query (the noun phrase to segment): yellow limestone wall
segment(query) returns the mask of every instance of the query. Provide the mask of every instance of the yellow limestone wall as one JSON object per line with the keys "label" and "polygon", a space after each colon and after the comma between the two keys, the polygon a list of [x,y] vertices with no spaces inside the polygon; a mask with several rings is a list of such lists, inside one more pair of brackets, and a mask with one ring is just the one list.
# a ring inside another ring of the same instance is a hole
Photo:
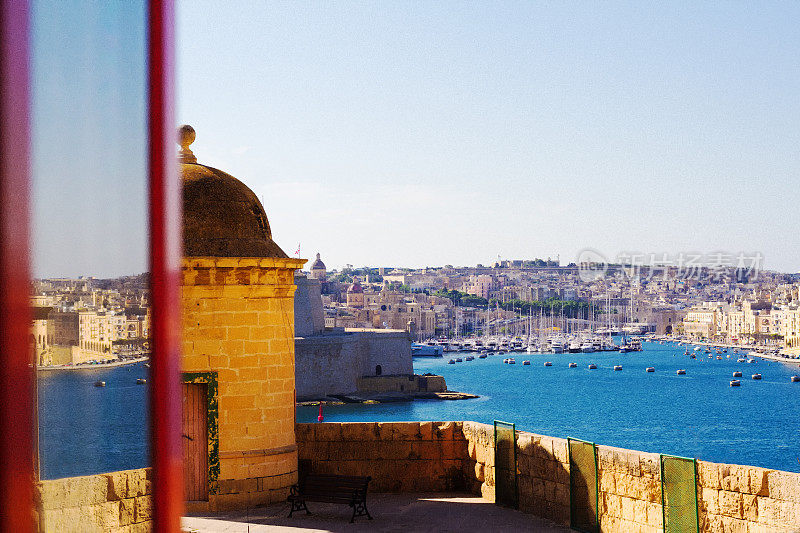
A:
{"label": "yellow limestone wall", "polygon": [[[371,476],[369,490],[377,492],[444,492],[465,490],[495,501],[494,429],[491,425],[466,421],[433,422],[385,422],[297,424],[297,433],[301,463],[307,472]],[[697,491],[700,532],[707,533],[800,533],[800,474],[754,467],[698,461]],[[604,533],[663,532],[659,455],[599,445],[597,449],[600,530]],[[570,466],[567,440],[517,431],[517,473],[520,510],[568,526],[570,522]]]}
{"label": "yellow limestone wall", "polygon": [[290,486],[297,482],[297,451],[295,437],[294,326],[294,271],[304,264],[306,260],[286,258],[207,258],[189,257],[184,259],[182,279],[183,372],[216,372],[218,385],[219,481],[211,486],[208,505],[191,505],[194,509],[219,510],[248,507],[257,504],[285,500]]}
{"label": "yellow limestone wall", "polygon": [[152,491],[151,468],[121,471],[103,474],[41,481],[37,484],[37,507],[39,511],[39,531],[46,533],[99,533],[103,532],[122,533],[149,533],[152,529],[151,497]]}

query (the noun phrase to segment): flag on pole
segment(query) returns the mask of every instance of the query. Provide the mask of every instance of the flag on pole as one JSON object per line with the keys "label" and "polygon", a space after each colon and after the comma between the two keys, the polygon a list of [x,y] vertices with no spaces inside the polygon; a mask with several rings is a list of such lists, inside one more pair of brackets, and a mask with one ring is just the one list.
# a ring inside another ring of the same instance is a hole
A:
{"label": "flag on pole", "polygon": [[298,243],[298,245],[297,249],[295,253],[297,256],[298,258],[300,255],[300,243]]}

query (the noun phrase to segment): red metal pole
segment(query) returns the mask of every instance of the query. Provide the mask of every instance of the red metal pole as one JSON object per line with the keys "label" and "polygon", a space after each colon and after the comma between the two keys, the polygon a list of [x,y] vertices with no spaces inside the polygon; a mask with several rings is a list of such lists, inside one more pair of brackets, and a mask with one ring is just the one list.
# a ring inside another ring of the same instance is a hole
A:
{"label": "red metal pole", "polygon": [[33,386],[34,382],[33,353],[28,343],[31,320],[29,301],[30,295],[29,258],[30,130],[29,23],[29,6],[27,0],[0,0],[0,461],[0,531],[26,532],[34,530],[33,509]]}
{"label": "red metal pole", "polygon": [[172,0],[149,0],[148,40],[149,86],[149,134],[151,289],[152,293],[152,342],[150,415],[151,435],[151,462],[154,474],[153,484],[154,532],[180,532],[180,517],[183,513],[181,420],[180,295],[181,228],[181,187],[177,172],[176,130],[173,113],[174,87],[174,6]]}

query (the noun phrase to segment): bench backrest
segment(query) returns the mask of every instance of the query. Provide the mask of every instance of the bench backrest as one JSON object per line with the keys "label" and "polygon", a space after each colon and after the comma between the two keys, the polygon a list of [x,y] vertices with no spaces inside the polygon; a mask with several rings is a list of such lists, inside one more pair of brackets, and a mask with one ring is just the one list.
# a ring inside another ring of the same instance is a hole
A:
{"label": "bench backrest", "polygon": [[300,493],[307,495],[329,495],[350,496],[366,494],[368,484],[371,479],[370,477],[352,476],[344,476],[328,474],[309,474],[300,480]]}

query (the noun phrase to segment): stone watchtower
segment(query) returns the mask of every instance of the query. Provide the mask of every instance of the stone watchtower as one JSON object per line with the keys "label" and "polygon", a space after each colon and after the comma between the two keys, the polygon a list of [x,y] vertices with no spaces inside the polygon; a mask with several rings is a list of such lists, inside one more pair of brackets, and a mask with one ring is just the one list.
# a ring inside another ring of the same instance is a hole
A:
{"label": "stone watchtower", "polygon": [[293,310],[294,274],[306,261],[288,257],[273,240],[264,208],[254,193],[239,180],[219,170],[198,163],[189,147],[196,135],[190,126],[180,127],[180,163],[183,186],[183,234],[184,256],[182,267],[183,378],[185,495],[190,510],[224,510],[283,500],[297,477],[297,457],[295,435],[294,316]]}

